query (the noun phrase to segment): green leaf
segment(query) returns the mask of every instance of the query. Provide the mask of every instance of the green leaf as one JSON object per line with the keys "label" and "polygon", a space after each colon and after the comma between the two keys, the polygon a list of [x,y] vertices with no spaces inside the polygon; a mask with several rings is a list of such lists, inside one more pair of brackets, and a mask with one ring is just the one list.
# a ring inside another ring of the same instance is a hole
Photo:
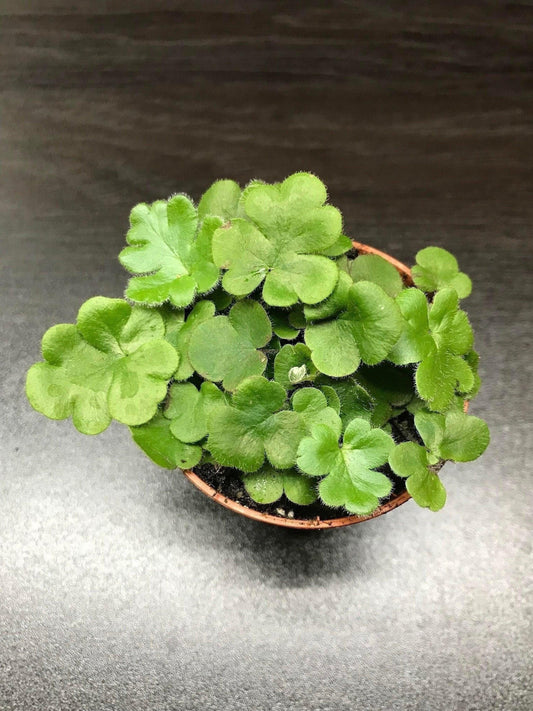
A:
{"label": "green leaf", "polygon": [[202,377],[217,382],[222,381],[225,390],[234,390],[243,379],[249,376],[262,374],[266,365],[266,356],[257,349],[265,346],[272,337],[271,324],[265,311],[259,303],[246,299],[234,305],[227,316],[217,316],[204,322],[194,329],[190,341],[188,354],[191,364]]}
{"label": "green leaf", "polygon": [[388,355],[388,359],[399,366],[420,361],[436,349],[429,330],[428,303],[425,294],[418,289],[410,288],[400,292],[396,299],[396,303],[399,307],[404,320],[401,336]]}
{"label": "green leaf", "polygon": [[427,448],[439,458],[462,462],[472,461],[478,458],[486,449],[490,440],[488,425],[481,419],[453,409],[444,415],[425,411],[419,411],[415,417],[415,424]]}
{"label": "green leaf", "polygon": [[284,345],[276,356],[274,362],[274,380],[288,390],[293,388],[296,384],[313,379],[317,372],[317,370],[312,361],[309,348],[304,344],[298,343],[294,345],[288,344]]}
{"label": "green leaf", "polygon": [[347,307],[350,288],[353,284],[351,277],[345,271],[340,271],[337,284],[331,295],[321,303],[312,306],[307,304],[304,309],[305,318],[310,321],[318,321],[330,318],[334,316]]}
{"label": "green leaf", "polygon": [[216,408],[226,404],[226,396],[213,383],[203,382],[199,391],[193,383],[176,383],[171,386],[169,401],[165,411],[165,417],[171,421],[170,430],[175,437],[185,443],[194,443],[206,437],[208,432],[207,421],[212,411]]}
{"label": "green leaf", "polygon": [[404,442],[394,447],[389,456],[389,463],[393,471],[399,476],[407,478],[406,487],[409,493],[417,504],[422,507],[428,508],[433,511],[438,511],[443,507],[446,501],[446,491],[438,476],[429,467],[427,452],[423,447],[413,442]]}
{"label": "green leaf", "polygon": [[237,216],[241,191],[240,186],[235,182],[231,180],[218,180],[210,186],[210,187],[203,195],[198,206],[198,216],[200,220],[204,220],[208,215],[216,216],[225,222]]}
{"label": "green leaf", "polygon": [[333,408],[339,415],[341,411],[341,403],[340,398],[335,389],[335,388],[330,385],[324,384],[325,385],[320,385],[319,389],[323,392],[326,398],[329,407]]}
{"label": "green leaf", "polygon": [[391,298],[378,286],[369,282],[360,282],[349,289],[347,310],[332,321],[325,321],[310,325],[305,329],[305,342],[311,349],[313,362],[322,373],[336,378],[352,374],[358,367],[361,360],[368,364],[376,364],[383,360],[399,338],[402,327],[402,319],[399,309]]}
{"label": "green leaf", "polygon": [[437,348],[446,349],[455,354],[462,355],[471,350],[473,342],[473,332],[465,312],[458,309],[458,297],[453,289],[446,289],[436,294],[429,315],[429,326]]}
{"label": "green leaf", "polygon": [[322,383],[329,383],[329,387],[333,390],[338,400],[338,411],[341,417],[342,423],[346,427],[351,420],[355,418],[362,418],[370,421],[374,410],[375,402],[369,392],[351,377],[341,380],[334,380],[321,376],[317,381],[321,386],[322,391],[327,389]]}
{"label": "green leaf", "polygon": [[342,429],[342,422],[337,412],[332,408],[328,406],[327,400],[325,394],[316,388],[310,387],[305,387],[296,391],[292,397],[292,409],[300,414],[308,430],[311,431],[314,426],[320,424],[326,425],[340,436]]}
{"label": "green leaf", "polygon": [[64,419],[72,415],[73,423],[81,433],[96,434],[106,429],[112,418],[128,425],[138,425],[151,419],[157,410],[157,405],[166,395],[168,381],[178,365],[178,358],[174,350],[163,338],[165,333],[163,320],[157,312],[132,307],[124,300],[96,297],[86,302],[79,311],[77,325],[61,324],[53,327],[45,333],[42,343],[44,361],[31,367],[27,375],[26,390],[31,405],[38,411],[53,419]]}
{"label": "green leaf", "polygon": [[362,366],[357,373],[356,379],[370,394],[376,402],[384,402],[395,407],[405,406],[415,395],[412,369],[407,367],[399,367],[386,361],[375,366]]}
{"label": "green leaf", "polygon": [[273,466],[279,469],[294,467],[298,443],[306,431],[305,423],[299,414],[293,411],[283,410],[286,399],[286,391],[277,383],[268,381],[260,376],[252,376],[240,383],[233,396],[231,406],[217,407],[211,414],[208,422],[209,434],[207,447],[217,462],[223,465],[237,468],[244,472],[255,472],[262,466],[266,455]]}
{"label": "green leaf", "polygon": [[311,436],[303,438],[299,445],[297,464],[301,470],[311,476],[324,476],[319,485],[319,494],[324,503],[331,506],[342,506],[352,513],[363,515],[371,513],[379,505],[379,499],[389,495],[392,487],[391,481],[383,474],[374,470],[385,463],[394,444],[390,435],[379,429],[372,429],[367,421],[357,417],[349,424],[344,435],[343,443],[339,446],[337,434],[326,425],[317,425],[313,427]]}
{"label": "green leaf", "polygon": [[255,502],[262,504],[268,504],[277,501],[284,493],[291,502],[301,505],[307,505],[313,503],[317,498],[316,490],[311,480],[293,469],[282,471],[278,471],[268,465],[263,467],[257,472],[243,475],[243,481],[246,491]]}
{"label": "green leaf", "polygon": [[350,272],[353,282],[368,281],[378,285],[391,297],[394,298],[403,290],[403,283],[400,274],[394,266],[378,255],[369,254],[367,255],[360,255],[350,264]]}
{"label": "green leaf", "polygon": [[304,475],[294,469],[283,471],[283,479],[284,491],[287,498],[292,502],[299,505],[308,505],[313,503],[317,500],[318,496],[314,482]]}
{"label": "green leaf", "polygon": [[428,247],[419,251],[416,256],[417,265],[412,268],[412,275],[415,285],[426,292],[435,292],[445,288],[451,288],[455,290],[459,298],[464,298],[470,295],[472,287],[471,279],[464,273],[459,271],[457,260],[448,251],[438,247]]}
{"label": "green leaf", "polygon": [[210,301],[199,301],[194,306],[186,318],[183,311],[177,311],[164,307],[162,313],[165,324],[166,332],[165,339],[173,345],[179,356],[179,364],[174,377],[178,381],[186,380],[193,375],[194,369],[190,361],[189,354],[190,341],[195,330],[203,323],[211,319],[215,313],[215,305]]}
{"label": "green leaf", "polygon": [[181,468],[186,469],[196,466],[202,457],[202,447],[184,443],[175,438],[170,430],[171,422],[159,411],[152,420],[140,426],[130,428],[133,439],[140,448],[158,465],[168,469]]}
{"label": "green leaf", "polygon": [[198,223],[197,213],[191,201],[183,195],[178,195],[167,201],[159,200],[150,205],[140,204],[133,209],[130,216],[130,228],[126,238],[129,245],[119,255],[120,262],[131,273],[141,275],[129,279],[126,296],[133,301],[148,305],[156,305],[169,301],[175,306],[182,308],[192,303],[196,293],[204,293],[212,289],[219,279],[219,271],[213,262],[211,254],[211,243],[214,231],[222,224],[221,218],[209,216],[205,218],[199,233],[195,240]]}
{"label": "green leaf", "polygon": [[467,361],[460,356],[472,350],[473,333],[465,313],[458,309],[458,297],[454,289],[444,289],[436,294],[429,315],[429,324],[435,347],[421,362],[416,373],[416,384],[418,392],[432,410],[443,411],[449,407],[457,389],[461,392],[468,393],[475,385],[474,374]]}
{"label": "green leaf", "polygon": [[289,317],[289,312],[278,309],[269,309],[269,315],[274,333],[281,339],[288,340],[294,340],[298,335],[300,330],[299,328],[295,328],[290,324]]}
{"label": "green leaf", "polygon": [[440,450],[440,446],[444,434],[445,426],[445,419],[444,415],[436,413],[432,413],[426,410],[419,410],[415,415],[415,426],[428,450],[439,458]]}
{"label": "green leaf", "polygon": [[462,412],[453,411],[446,414],[444,435],[440,445],[440,455],[444,458],[459,462],[473,461],[483,453],[489,444],[490,436],[487,424],[481,419]]}
{"label": "green leaf", "polygon": [[333,261],[319,253],[337,242],[341,233],[342,220],[339,211],[324,203],[327,197],[325,187],[317,177],[305,173],[296,173],[280,184],[270,185],[255,183],[245,189],[242,200],[245,212],[251,222],[241,219],[233,219],[230,225],[217,230],[213,238],[213,255],[215,263],[224,270],[223,285],[228,292],[238,296],[247,295],[263,282],[263,299],[269,305],[283,307],[292,305],[300,301],[309,304],[319,303],[332,293],[338,278],[338,269]]}
{"label": "green leaf", "polygon": [[300,330],[304,328],[307,324],[304,314],[303,310],[303,306],[300,304],[296,304],[293,308],[289,310],[288,317],[289,324],[294,328]]}
{"label": "green leaf", "polygon": [[417,368],[415,379],[418,392],[432,410],[443,411],[451,404],[456,388],[467,392],[474,383],[474,377],[472,372],[465,360],[447,350],[438,350],[423,360]]}
{"label": "green leaf", "polygon": [[215,305],[217,312],[222,312],[226,311],[228,307],[234,303],[232,295],[226,293],[220,284],[215,287],[215,289],[209,293],[209,298]]}
{"label": "green leaf", "polygon": [[353,248],[352,242],[348,236],[344,235],[340,235],[336,242],[332,245],[320,251],[320,253],[325,256],[332,257],[338,257],[342,255],[346,252]]}
{"label": "green leaf", "polygon": [[481,384],[481,379],[478,373],[479,361],[479,354],[473,349],[464,356],[465,360],[473,373],[474,381],[472,386],[469,390],[465,391],[465,395],[467,395],[469,400],[473,399],[477,394],[480,388]]}

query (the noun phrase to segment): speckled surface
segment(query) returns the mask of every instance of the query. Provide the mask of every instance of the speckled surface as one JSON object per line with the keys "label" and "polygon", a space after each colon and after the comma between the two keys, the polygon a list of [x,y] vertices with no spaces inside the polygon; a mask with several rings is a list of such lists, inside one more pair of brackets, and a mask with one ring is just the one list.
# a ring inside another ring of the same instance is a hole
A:
{"label": "speckled surface", "polygon": [[[454,12],[447,3],[430,2],[406,15],[398,3],[310,3],[297,12],[283,2],[273,14],[266,2],[229,2],[222,13],[210,0],[196,16],[189,1],[180,12],[164,13],[171,3],[153,2],[154,13],[129,14],[120,3],[79,3],[73,15],[65,2],[8,2],[0,3],[2,43],[0,153],[3,180],[0,189],[0,335],[2,408],[0,450],[0,710],[5,711],[331,711],[489,711],[528,711],[533,707],[531,635],[531,402],[532,192],[531,188],[532,106],[528,7],[485,2]],[[347,233],[411,263],[416,250],[431,243],[451,249],[474,280],[476,292],[466,304],[477,332],[485,386],[471,410],[489,421],[494,439],[484,458],[471,464],[445,466],[448,506],[436,516],[409,503],[380,519],[342,530],[306,534],[270,528],[234,515],[208,501],[179,474],[157,469],[134,447],[126,430],[115,425],[98,438],[83,437],[67,422],[51,422],[32,412],[23,395],[25,370],[38,357],[41,334],[53,323],[73,320],[82,301],[95,294],[120,296],[126,278],[117,261],[132,204],[184,190],[195,197],[215,177],[276,179],[302,167],[319,173],[344,213]],[[128,9],[146,10],[150,3],[135,0]]]}

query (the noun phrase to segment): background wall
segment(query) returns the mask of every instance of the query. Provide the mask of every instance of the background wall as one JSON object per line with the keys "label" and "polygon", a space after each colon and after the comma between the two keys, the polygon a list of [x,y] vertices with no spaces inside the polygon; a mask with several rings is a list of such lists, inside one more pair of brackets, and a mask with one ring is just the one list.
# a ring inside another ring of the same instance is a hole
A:
{"label": "background wall", "polygon": [[[531,489],[531,324],[533,93],[531,2],[270,2],[235,0],[220,2],[0,0],[0,252],[2,399],[0,454],[0,709],[15,710],[317,709],[523,710],[532,708],[530,622],[531,550],[527,499]],[[485,386],[472,409],[492,426],[493,443],[480,462],[445,468],[448,505],[436,516],[410,503],[381,519],[346,530],[307,535],[270,529],[218,509],[175,473],[152,466],[117,425],[95,440],[78,434],[68,422],[50,422],[32,412],[23,395],[25,371],[39,356],[40,335],[53,323],[73,321],[80,303],[92,295],[121,296],[126,277],[115,257],[123,245],[129,210],[134,203],[184,191],[196,198],[215,177],[277,180],[296,170],[313,170],[328,184],[332,202],[343,210],[347,233],[411,263],[418,248],[432,243],[452,250],[476,283],[466,305],[477,332]]]}

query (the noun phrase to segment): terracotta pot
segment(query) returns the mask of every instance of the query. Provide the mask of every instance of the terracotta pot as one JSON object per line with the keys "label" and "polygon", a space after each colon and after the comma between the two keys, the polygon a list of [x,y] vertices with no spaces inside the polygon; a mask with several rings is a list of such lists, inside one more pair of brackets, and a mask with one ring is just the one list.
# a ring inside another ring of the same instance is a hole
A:
{"label": "terracotta pot", "polygon": [[[337,528],[350,525],[376,518],[398,507],[411,498],[407,491],[399,494],[380,506],[370,515],[366,516],[352,515],[331,519],[322,519],[318,517],[314,519],[291,519],[261,512],[247,507],[219,493],[202,479],[192,470],[184,470],[184,474],[192,484],[208,497],[225,507],[248,518],[277,526],[304,530]],[[359,254],[376,254],[383,258],[393,265],[399,272],[407,286],[413,285],[410,269],[404,264],[384,253],[372,247],[353,241],[354,248],[358,250]],[[465,401],[465,412],[469,404]]]}

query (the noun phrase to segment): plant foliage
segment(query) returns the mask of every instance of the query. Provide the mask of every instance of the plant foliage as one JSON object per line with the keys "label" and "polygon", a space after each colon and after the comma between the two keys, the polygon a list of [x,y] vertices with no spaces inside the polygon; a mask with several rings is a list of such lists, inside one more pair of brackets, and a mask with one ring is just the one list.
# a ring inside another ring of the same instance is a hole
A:
{"label": "plant foliage", "polygon": [[458,301],[470,294],[472,284],[449,252],[433,246],[417,253],[412,282],[380,255],[356,251],[343,233],[341,213],[327,202],[326,188],[316,176],[300,172],[275,185],[254,180],[243,190],[232,180],[218,180],[204,193],[197,206],[183,194],[133,208],[125,246],[118,258],[131,275],[123,300],[95,297],[81,306],[76,323],[50,327],[42,339],[42,361],[29,368],[26,389],[32,407],[53,419],[71,418],[78,431],[96,435],[114,419],[128,426],[134,440],[156,464],[168,468],[213,464],[233,469],[250,497],[259,504],[271,504],[283,497],[296,506],[307,506],[319,499],[323,505],[369,516],[403,482],[416,503],[432,510],[442,509],[447,495],[438,473],[444,461],[470,461],[481,455],[490,441],[487,424],[463,411],[463,404],[479,391],[478,355],[473,348],[473,331]]}

